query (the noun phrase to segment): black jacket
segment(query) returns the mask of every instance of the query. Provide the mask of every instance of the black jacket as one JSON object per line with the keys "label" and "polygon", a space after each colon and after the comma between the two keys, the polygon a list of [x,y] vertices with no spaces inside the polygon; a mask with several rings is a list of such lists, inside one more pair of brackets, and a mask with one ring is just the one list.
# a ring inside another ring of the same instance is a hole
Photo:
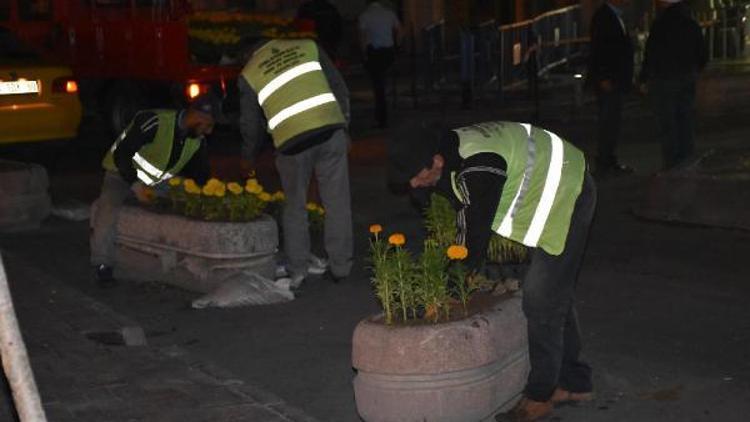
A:
{"label": "black jacket", "polygon": [[596,11],[592,18],[590,30],[591,40],[591,47],[588,72],[588,83],[595,85],[604,80],[610,80],[620,90],[626,91],[632,86],[633,72],[633,45],[630,36],[611,7],[605,1]]}
{"label": "black jacket", "polygon": [[656,19],[652,25],[646,46],[643,65],[640,76],[640,81],[644,83],[653,78],[662,79],[680,78],[686,76],[694,76],[707,64],[707,51],[705,42],[699,24],[691,17],[689,7],[681,2],[667,8]]}
{"label": "black jacket", "polygon": [[470,203],[464,208],[454,193],[451,182],[451,173],[460,171],[470,167],[480,167],[496,169],[504,174],[507,168],[505,160],[499,155],[492,153],[482,153],[474,155],[464,160],[460,156],[458,150],[459,143],[457,135],[442,139],[439,150],[445,161],[443,172],[435,190],[450,200],[457,211],[464,209],[465,224],[457,224],[458,235],[464,239],[469,255],[465,262],[468,269],[472,271],[480,269],[484,263],[486,254],[490,239],[493,234],[492,225],[506,178],[495,173],[482,171],[467,174],[465,178],[466,195]]}

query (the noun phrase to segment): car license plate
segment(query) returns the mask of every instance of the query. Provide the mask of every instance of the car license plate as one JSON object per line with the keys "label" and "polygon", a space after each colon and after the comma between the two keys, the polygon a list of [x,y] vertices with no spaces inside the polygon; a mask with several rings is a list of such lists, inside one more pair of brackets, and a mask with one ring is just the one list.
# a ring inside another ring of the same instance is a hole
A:
{"label": "car license plate", "polygon": [[39,93],[39,85],[37,81],[21,80],[11,81],[0,82],[0,95],[34,94]]}

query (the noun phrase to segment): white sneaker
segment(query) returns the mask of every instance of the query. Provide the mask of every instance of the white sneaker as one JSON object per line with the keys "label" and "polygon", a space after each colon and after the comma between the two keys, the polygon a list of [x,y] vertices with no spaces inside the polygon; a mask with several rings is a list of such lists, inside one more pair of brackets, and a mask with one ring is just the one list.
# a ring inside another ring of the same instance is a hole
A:
{"label": "white sneaker", "polygon": [[277,265],[275,272],[275,278],[278,279],[288,277],[288,271],[285,265]]}
{"label": "white sneaker", "polygon": [[325,273],[328,265],[327,260],[323,258],[318,257],[312,254],[311,253],[309,261],[308,273],[315,275],[321,275]]}
{"label": "white sneaker", "polygon": [[[321,275],[325,273],[327,269],[328,264],[326,259],[311,255],[309,260],[308,273],[314,275]],[[278,264],[276,268],[275,273],[275,278],[282,278],[289,277],[289,272],[286,266],[282,264]]]}

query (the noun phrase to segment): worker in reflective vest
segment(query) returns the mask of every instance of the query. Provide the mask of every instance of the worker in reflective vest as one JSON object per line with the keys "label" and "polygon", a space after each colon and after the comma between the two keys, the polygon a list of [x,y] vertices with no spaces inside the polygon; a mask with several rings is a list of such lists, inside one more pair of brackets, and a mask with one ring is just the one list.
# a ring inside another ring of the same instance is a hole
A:
{"label": "worker in reflective vest", "polygon": [[115,285],[113,273],[115,250],[116,225],[119,211],[126,199],[133,197],[141,201],[147,201],[147,187],[153,187],[182,172],[203,184],[209,175],[208,153],[203,137],[211,133],[214,125],[214,115],[219,109],[218,99],[210,95],[201,96],[185,110],[146,110],[138,112],[131,122],[109,149],[102,162],[105,172],[101,193],[96,203],[95,211],[92,216],[92,234],[90,240],[91,263],[94,268],[94,278],[101,288]]}
{"label": "worker in reflective vest", "polygon": [[389,150],[391,182],[408,184],[412,188],[432,188],[450,198],[458,210],[457,224],[458,242],[467,246],[469,253],[466,264],[475,272],[481,269],[491,235],[496,233],[532,248],[531,263],[523,282],[523,307],[527,322],[531,368],[523,398],[510,413],[511,420],[532,421],[550,414],[556,402],[590,400],[592,392],[591,368],[579,359],[581,343],[574,302],[576,280],[596,202],[596,189],[582,152],[552,132],[526,124],[510,122],[487,122],[448,131],[439,136],[428,134],[395,139]]}
{"label": "worker in reflective vest", "polygon": [[291,40],[272,39],[259,41],[251,49],[249,59],[238,80],[241,110],[240,127],[243,138],[243,156],[252,162],[264,140],[270,137],[276,149],[276,164],[286,198],[282,215],[285,254],[292,287],[299,287],[307,275],[313,271],[311,264],[317,261],[311,253],[306,205],[308,187],[314,171],[325,211],[324,240],[328,258],[327,278],[335,283],[349,276],[352,264],[353,243],[348,164],[348,150],[349,92],[341,76],[329,59],[314,41],[305,39]]}

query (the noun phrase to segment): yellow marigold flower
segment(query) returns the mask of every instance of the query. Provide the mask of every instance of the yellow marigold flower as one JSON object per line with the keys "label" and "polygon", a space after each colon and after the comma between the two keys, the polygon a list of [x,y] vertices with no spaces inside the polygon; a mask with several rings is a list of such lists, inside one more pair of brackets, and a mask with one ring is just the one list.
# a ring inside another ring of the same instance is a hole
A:
{"label": "yellow marigold flower", "polygon": [[226,188],[224,184],[222,182],[222,184],[215,187],[213,192],[214,196],[220,197],[224,197],[226,193]]}
{"label": "yellow marigold flower", "polygon": [[212,196],[214,193],[216,188],[215,187],[215,186],[208,183],[202,188],[202,190],[201,191],[203,195],[208,196]]}
{"label": "yellow marigold flower", "polygon": [[200,187],[199,187],[193,179],[185,179],[183,182],[183,186],[185,191],[189,193],[195,194],[199,194],[201,191]]}
{"label": "yellow marigold flower", "polygon": [[235,182],[229,182],[226,187],[233,194],[238,195],[242,193],[243,191],[243,187],[237,183]]}
{"label": "yellow marigold flower", "polygon": [[178,186],[182,184],[182,179],[179,177],[171,177],[168,182],[170,186],[174,187]]}
{"label": "yellow marigold flower", "polygon": [[283,191],[278,190],[280,191],[275,192],[272,196],[273,201],[284,201],[285,199],[285,195],[283,192]]}
{"label": "yellow marigold flower", "polygon": [[405,244],[406,240],[404,235],[400,233],[395,233],[391,235],[390,235],[388,239],[389,244],[396,246],[401,246]]}
{"label": "yellow marigold flower", "polygon": [[260,185],[256,184],[248,184],[245,186],[245,190],[249,193],[255,194],[259,194],[263,192],[263,188]]}
{"label": "yellow marigold flower", "polygon": [[211,178],[207,181],[206,185],[209,186],[214,186],[223,185],[223,182],[216,178]]}
{"label": "yellow marigold flower", "polygon": [[271,194],[270,194],[266,192],[261,192],[258,196],[260,200],[264,202],[268,202],[271,201],[272,197]]}
{"label": "yellow marigold flower", "polygon": [[316,203],[312,202],[308,202],[306,205],[306,209],[309,211],[317,211],[318,207],[318,206]]}
{"label": "yellow marigold flower", "polygon": [[465,259],[468,255],[468,250],[465,246],[461,245],[451,245],[447,250],[447,256],[452,260],[461,260]]}
{"label": "yellow marigold flower", "polygon": [[323,215],[325,214],[325,210],[322,206],[318,206],[315,210],[319,215]]}
{"label": "yellow marigold flower", "polygon": [[382,233],[383,227],[379,224],[374,224],[369,226],[369,231],[372,234],[379,234],[381,231]]}

